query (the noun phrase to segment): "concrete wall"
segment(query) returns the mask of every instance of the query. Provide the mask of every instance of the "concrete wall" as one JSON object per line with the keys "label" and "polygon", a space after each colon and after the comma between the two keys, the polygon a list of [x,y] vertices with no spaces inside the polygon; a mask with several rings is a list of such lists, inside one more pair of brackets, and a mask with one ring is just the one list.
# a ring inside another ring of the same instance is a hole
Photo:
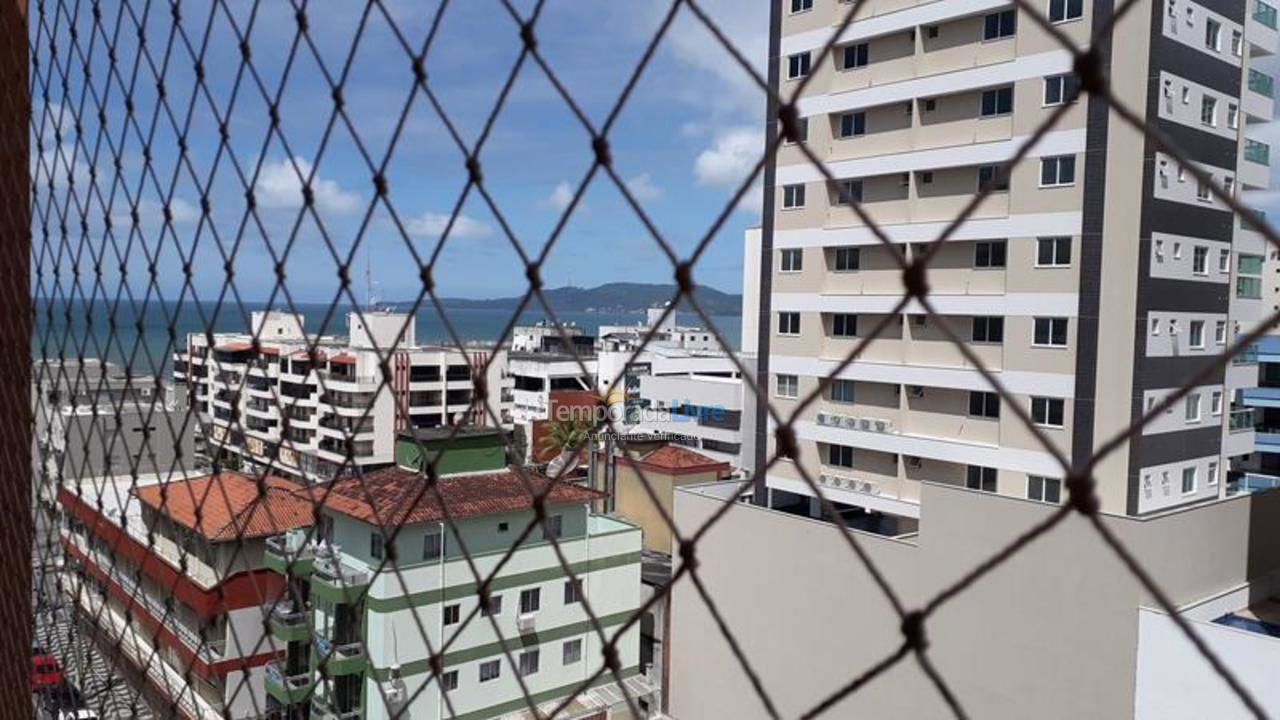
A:
{"label": "concrete wall", "polygon": [[[624,463],[616,463],[615,476],[615,511],[643,530],[643,548],[671,554],[673,542],[671,530],[665,517],[671,516],[675,488],[684,485],[692,485],[713,482],[718,479],[715,471],[677,475],[666,474],[650,469],[644,469],[643,479],[634,467]],[[644,486],[646,481],[652,491],[652,497]],[[654,504],[655,497],[659,504]]]}
{"label": "concrete wall", "polygon": [[[1121,718],[1134,716],[1139,607],[1155,605],[1087,522],[1073,515],[939,609],[929,622],[930,655],[971,718]],[[698,544],[699,576],[784,717],[795,717],[893,651],[900,642],[899,621],[861,563],[830,525],[743,504],[730,511]],[[1280,565],[1280,537],[1273,531],[1280,512],[1280,493],[1241,497],[1145,519],[1106,516],[1105,521],[1177,604],[1188,604],[1260,577]],[[1051,506],[927,483],[922,485],[920,534],[910,543],[858,532],[853,535],[909,608],[917,607],[1053,511]],[[682,580],[673,588],[671,713],[677,717],[765,717],[764,711],[692,584]],[[938,695],[910,657],[838,705],[832,717],[932,718],[949,716]],[[724,501],[685,488],[676,492],[675,519],[682,532],[693,533]]]}

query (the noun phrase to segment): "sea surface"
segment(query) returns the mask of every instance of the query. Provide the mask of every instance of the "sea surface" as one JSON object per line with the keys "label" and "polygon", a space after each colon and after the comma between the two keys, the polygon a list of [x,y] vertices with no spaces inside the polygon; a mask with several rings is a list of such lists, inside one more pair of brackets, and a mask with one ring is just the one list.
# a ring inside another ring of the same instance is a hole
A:
{"label": "sea surface", "polygon": [[[188,333],[203,333],[209,327],[215,332],[248,332],[250,312],[264,309],[264,304],[246,302],[242,305],[229,300],[220,307],[215,303],[111,303],[36,299],[32,352],[34,357],[85,357],[104,358],[130,368],[136,374],[158,374],[167,376],[173,350],[184,347]],[[505,330],[513,313],[509,310],[451,308],[444,313],[461,340],[494,343]],[[348,306],[339,306],[331,312],[328,304],[298,304],[294,308],[305,317],[304,328],[309,332],[346,336]],[[594,335],[600,325],[636,324],[644,321],[644,313],[574,312],[556,312],[557,320],[575,323]],[[419,308],[415,323],[418,343],[452,343],[443,318],[434,307]],[[740,350],[741,318],[737,316],[712,316],[712,321],[732,350]],[[525,312],[519,320],[522,325],[547,319],[546,312]],[[681,325],[705,325],[693,313],[680,313],[677,319]]]}

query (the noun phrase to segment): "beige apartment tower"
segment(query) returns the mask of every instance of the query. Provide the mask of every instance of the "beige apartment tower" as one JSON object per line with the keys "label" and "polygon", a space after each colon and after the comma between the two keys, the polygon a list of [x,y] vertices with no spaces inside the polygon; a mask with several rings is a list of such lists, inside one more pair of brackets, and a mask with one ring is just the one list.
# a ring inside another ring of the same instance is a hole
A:
{"label": "beige apartment tower", "polygon": [[[785,143],[767,168],[763,228],[747,237],[758,260],[743,337],[756,339],[759,382],[784,417],[882,321],[887,330],[838,376],[795,425],[800,460],[854,526],[894,535],[912,532],[920,516],[921,483],[935,482],[1052,503],[1065,499],[1060,466],[946,335],[958,335],[1066,456],[1080,462],[1214,360],[1262,318],[1263,238],[1152,140],[1120,119],[1101,98],[1077,91],[1073,53],[1012,4],[998,0],[864,0],[829,56],[821,52],[853,5],[839,0],[774,0],[769,79],[784,99],[811,75],[797,104],[802,142],[840,183],[833,189],[795,144]],[[1252,66],[1277,50],[1276,11],[1259,0],[1140,0],[1096,49],[1118,99],[1169,137],[1229,195],[1268,187],[1270,148],[1248,136],[1273,116],[1273,80]],[[1103,511],[1138,516],[1226,496],[1233,458],[1253,452],[1253,414],[1237,402],[1242,389],[1257,385],[1257,366],[1248,354],[1217,373],[1096,467]],[[993,190],[934,256],[927,274],[938,318],[928,317],[916,301],[893,313],[905,290],[895,252],[912,261],[989,184]],[[1115,10],[1113,0],[1037,0],[1045,17],[1081,50]],[[812,491],[789,460],[759,475],[756,501],[803,508]],[[775,450],[771,421],[757,402],[754,427],[755,467],[762,467]],[[1004,177],[1003,168],[1048,116],[1063,116]],[[893,244],[888,248],[854,210],[856,202]]]}

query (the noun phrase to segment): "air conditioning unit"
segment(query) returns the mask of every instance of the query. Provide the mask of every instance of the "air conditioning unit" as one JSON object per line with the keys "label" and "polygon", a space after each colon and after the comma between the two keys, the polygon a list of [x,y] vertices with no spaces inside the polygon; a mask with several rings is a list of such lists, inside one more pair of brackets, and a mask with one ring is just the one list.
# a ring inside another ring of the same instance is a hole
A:
{"label": "air conditioning unit", "polygon": [[843,423],[844,427],[852,429],[856,429],[858,425],[858,418],[847,416],[843,418]]}
{"label": "air conditioning unit", "polygon": [[864,418],[866,417],[860,419],[860,429],[864,431],[871,431],[873,424],[873,420],[870,418]]}
{"label": "air conditioning unit", "polygon": [[828,424],[828,414],[819,412],[817,415],[817,423],[820,425],[824,425]]}
{"label": "air conditioning unit", "polygon": [[532,613],[519,615],[517,618],[517,628],[520,633],[525,634],[536,632],[536,614]]}
{"label": "air conditioning unit", "polygon": [[918,469],[922,466],[922,460],[917,456],[906,456],[904,460],[907,468]]}
{"label": "air conditioning unit", "polygon": [[883,419],[876,419],[874,422],[876,432],[884,433],[888,431],[889,422]]}
{"label": "air conditioning unit", "polygon": [[921,398],[925,396],[925,390],[923,386],[917,385],[908,385],[908,393],[910,397]]}
{"label": "air conditioning unit", "polygon": [[825,474],[818,474],[818,482],[825,485],[831,483],[832,476]]}

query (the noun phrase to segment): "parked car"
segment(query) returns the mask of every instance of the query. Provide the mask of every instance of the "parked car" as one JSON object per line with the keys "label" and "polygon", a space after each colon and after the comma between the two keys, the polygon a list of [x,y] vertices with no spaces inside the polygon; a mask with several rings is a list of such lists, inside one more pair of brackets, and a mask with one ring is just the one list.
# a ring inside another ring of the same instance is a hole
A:
{"label": "parked car", "polygon": [[33,692],[42,693],[62,685],[64,681],[64,674],[60,663],[56,656],[45,652],[42,648],[37,647],[32,649],[32,686]]}

